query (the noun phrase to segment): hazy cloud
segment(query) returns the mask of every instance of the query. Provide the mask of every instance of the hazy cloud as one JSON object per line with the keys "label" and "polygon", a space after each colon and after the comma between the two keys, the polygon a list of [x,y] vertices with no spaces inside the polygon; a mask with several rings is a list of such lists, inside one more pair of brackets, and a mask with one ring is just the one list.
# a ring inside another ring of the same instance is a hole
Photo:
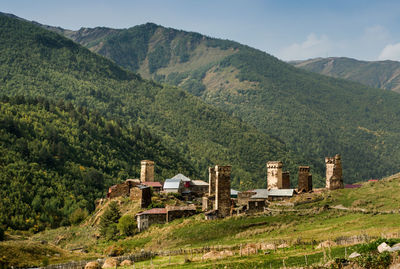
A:
{"label": "hazy cloud", "polygon": [[326,35],[321,35],[319,38],[316,34],[312,33],[307,36],[305,41],[301,43],[295,43],[289,46],[284,48],[279,52],[278,57],[284,60],[293,60],[306,59],[318,57],[326,57],[331,50],[332,46],[331,42]]}
{"label": "hazy cloud", "polygon": [[396,43],[398,44],[389,44],[384,47],[379,56],[379,60],[391,60],[400,61],[400,43]]}

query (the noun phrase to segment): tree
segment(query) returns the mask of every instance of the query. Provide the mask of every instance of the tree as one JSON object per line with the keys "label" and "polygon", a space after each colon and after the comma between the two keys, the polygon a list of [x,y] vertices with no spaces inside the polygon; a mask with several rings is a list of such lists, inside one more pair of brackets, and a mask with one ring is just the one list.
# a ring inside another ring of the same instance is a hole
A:
{"label": "tree", "polygon": [[129,215],[125,215],[120,218],[118,222],[117,227],[119,231],[120,235],[126,236],[130,236],[134,234],[136,229],[136,223],[134,217],[133,217]]}
{"label": "tree", "polygon": [[117,202],[113,201],[112,200],[108,206],[103,215],[101,216],[100,221],[100,233],[102,237],[106,238],[106,240],[110,240],[115,239],[118,233],[117,224],[121,216],[121,215]]}

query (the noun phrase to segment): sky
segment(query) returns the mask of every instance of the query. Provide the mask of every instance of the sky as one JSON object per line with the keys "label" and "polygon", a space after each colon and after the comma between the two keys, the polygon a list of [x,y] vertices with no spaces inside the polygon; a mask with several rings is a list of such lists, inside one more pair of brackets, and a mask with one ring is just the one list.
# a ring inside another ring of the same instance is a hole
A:
{"label": "sky", "polygon": [[114,28],[127,28],[150,22],[173,28],[196,32],[218,38],[233,40],[264,51],[286,61],[291,60],[301,60],[319,57],[347,57],[363,60],[400,60],[400,1],[388,0],[270,0],[140,0],[71,0],[67,1],[55,0],[1,0],[0,11],[45,24],[75,30],[84,27],[104,26]]}

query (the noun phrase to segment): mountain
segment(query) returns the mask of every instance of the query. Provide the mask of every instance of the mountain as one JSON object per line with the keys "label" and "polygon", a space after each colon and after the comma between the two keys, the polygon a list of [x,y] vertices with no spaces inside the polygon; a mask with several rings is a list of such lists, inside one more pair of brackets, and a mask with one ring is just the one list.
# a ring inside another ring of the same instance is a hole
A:
{"label": "mountain", "polygon": [[309,71],[338,78],[342,78],[361,83],[368,86],[378,88],[394,91],[400,93],[400,62],[394,61],[361,61],[349,58],[341,57],[332,57],[328,58],[318,58],[301,61],[289,62],[299,68]]}
{"label": "mountain", "polygon": [[216,164],[229,164],[233,165],[232,178],[232,185],[236,188],[262,187],[266,185],[266,161],[277,159],[284,161],[289,169],[294,172],[299,159],[286,150],[286,145],[278,139],[262,133],[255,128],[239,119],[203,102],[201,99],[175,87],[165,86],[143,79],[138,75],[120,67],[109,60],[92,52],[69,39],[25,21],[0,15],[0,51],[0,95],[17,96],[45,97],[53,100],[70,102],[74,105],[96,111],[107,119],[119,120],[121,126],[138,126],[154,136],[158,137],[166,148],[173,148],[178,152],[180,159],[185,160],[194,167],[193,176],[207,179],[207,167]]}
{"label": "mountain", "polygon": [[44,98],[26,98],[21,95],[10,98],[4,97],[0,102],[0,182],[0,224],[16,229],[27,229],[40,230],[48,226],[54,227],[69,224],[69,218],[77,209],[94,210],[94,200],[103,197],[109,186],[130,177],[140,177],[140,160],[151,158],[156,162],[156,176],[158,180],[173,176],[178,169],[189,175],[196,175],[196,169],[175,151],[165,147],[159,139],[138,126],[127,127],[116,121],[104,119],[98,112],[90,112],[84,107],[75,108],[70,102],[66,103],[62,101],[52,102]]}
{"label": "mountain", "polygon": [[176,85],[201,98],[205,101],[254,126],[260,131],[284,142],[290,155],[295,156],[300,155],[305,162],[301,165],[312,165],[314,175],[321,181],[324,173],[324,157],[342,153],[345,181],[352,182],[365,178],[373,178],[396,173],[400,159],[400,149],[398,143],[400,131],[400,95],[367,87],[361,84],[319,75],[296,68],[266,53],[232,41],[212,38],[197,33],[187,32],[149,23],[126,29],[94,28],[83,28],[67,36],[86,46],[91,50],[112,60],[121,66],[160,82]]}

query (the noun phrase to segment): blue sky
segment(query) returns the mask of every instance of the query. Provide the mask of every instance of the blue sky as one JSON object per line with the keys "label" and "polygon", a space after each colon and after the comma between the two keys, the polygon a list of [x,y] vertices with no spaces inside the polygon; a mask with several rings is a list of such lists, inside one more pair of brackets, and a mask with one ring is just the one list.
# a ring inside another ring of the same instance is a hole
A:
{"label": "blue sky", "polygon": [[81,27],[105,26],[115,28],[126,28],[148,22],[152,22],[169,27],[202,33],[212,37],[234,40],[262,50],[284,60],[294,60],[318,57],[342,56],[365,60],[400,60],[400,1],[386,0],[321,0],[317,1],[283,0],[270,1],[264,0],[201,0],[112,0],[79,0],[60,1],[54,0],[1,0],[0,11],[14,14],[25,19],[37,21],[41,23],[75,30]]}

